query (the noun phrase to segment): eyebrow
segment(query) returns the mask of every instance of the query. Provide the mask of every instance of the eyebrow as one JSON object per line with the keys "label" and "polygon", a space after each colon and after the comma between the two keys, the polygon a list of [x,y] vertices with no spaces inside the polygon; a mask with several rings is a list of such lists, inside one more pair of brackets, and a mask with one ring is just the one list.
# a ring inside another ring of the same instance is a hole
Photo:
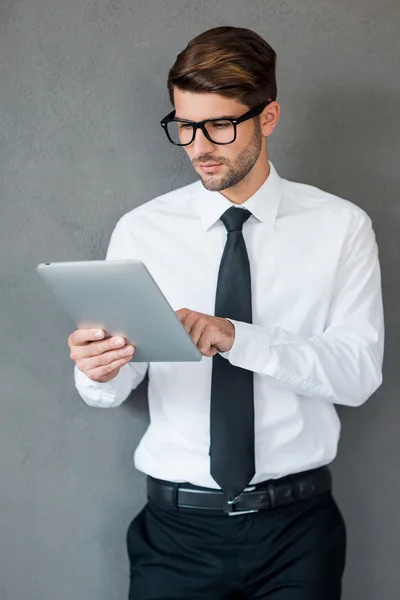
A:
{"label": "eyebrow", "polygon": [[202,119],[201,121],[194,121],[189,119],[183,118],[185,117],[180,117],[175,114],[175,118],[178,119],[186,121],[199,122],[206,120],[211,120],[209,119],[216,120],[231,119],[235,119],[239,118],[235,115],[226,115],[215,117],[210,117],[206,119]]}

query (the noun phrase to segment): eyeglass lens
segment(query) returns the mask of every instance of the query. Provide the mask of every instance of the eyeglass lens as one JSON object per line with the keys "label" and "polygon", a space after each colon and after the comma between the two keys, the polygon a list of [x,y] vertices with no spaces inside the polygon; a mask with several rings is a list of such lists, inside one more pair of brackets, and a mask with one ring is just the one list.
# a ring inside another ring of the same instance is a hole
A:
{"label": "eyeglass lens", "polygon": [[[224,120],[219,120],[205,123],[206,130],[213,142],[218,143],[232,143],[235,137],[235,131],[234,126],[230,121]],[[172,121],[167,124],[169,136],[174,143],[179,145],[190,144],[194,138],[194,127],[189,123],[176,121]]]}

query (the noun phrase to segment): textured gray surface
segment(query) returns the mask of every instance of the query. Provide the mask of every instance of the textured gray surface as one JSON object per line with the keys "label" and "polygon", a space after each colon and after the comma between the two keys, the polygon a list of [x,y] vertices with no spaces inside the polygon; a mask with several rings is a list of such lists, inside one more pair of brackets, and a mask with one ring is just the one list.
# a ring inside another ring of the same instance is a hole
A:
{"label": "textured gray surface", "polygon": [[283,176],[323,187],[361,205],[372,217],[379,241],[384,282],[387,334],[384,386],[362,409],[342,410],[343,432],[340,454],[334,466],[336,495],[348,523],[349,545],[344,600],[396,600],[400,583],[400,522],[397,517],[400,488],[399,394],[398,367],[400,340],[399,284],[400,244],[399,179],[398,175],[400,83],[399,0],[278,0],[264,1],[207,0],[0,0],[0,289],[1,293],[0,408],[0,600],[122,600],[127,596],[128,566],[124,544],[126,526],[144,502],[144,478],[133,470],[131,455],[147,424],[145,385],[120,410],[88,409],[75,393],[66,341],[72,325],[39,282],[34,266],[41,261],[103,258],[111,231],[120,215],[156,195],[195,180],[185,155],[164,141],[158,122],[169,110],[165,77],[176,55],[193,35],[217,24],[250,26],[266,37],[278,52],[278,84],[283,116],[270,144],[272,161]]}

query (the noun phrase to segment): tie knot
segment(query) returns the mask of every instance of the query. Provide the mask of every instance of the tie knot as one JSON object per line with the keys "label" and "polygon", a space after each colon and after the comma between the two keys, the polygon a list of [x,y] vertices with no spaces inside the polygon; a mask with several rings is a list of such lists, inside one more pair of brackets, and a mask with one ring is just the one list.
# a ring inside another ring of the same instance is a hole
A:
{"label": "tie knot", "polygon": [[225,226],[228,232],[237,231],[241,231],[244,224],[252,214],[246,209],[242,209],[234,207],[230,207],[221,217],[221,220]]}

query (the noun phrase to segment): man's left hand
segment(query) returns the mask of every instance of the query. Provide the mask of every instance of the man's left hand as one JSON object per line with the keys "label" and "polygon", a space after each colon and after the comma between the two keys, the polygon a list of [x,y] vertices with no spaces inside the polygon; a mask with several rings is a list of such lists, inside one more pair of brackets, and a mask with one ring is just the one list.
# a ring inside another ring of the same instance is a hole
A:
{"label": "man's left hand", "polygon": [[227,352],[232,348],[235,337],[235,327],[229,320],[222,318],[208,315],[185,308],[182,308],[175,312],[203,356],[210,357],[214,356],[218,352]]}

